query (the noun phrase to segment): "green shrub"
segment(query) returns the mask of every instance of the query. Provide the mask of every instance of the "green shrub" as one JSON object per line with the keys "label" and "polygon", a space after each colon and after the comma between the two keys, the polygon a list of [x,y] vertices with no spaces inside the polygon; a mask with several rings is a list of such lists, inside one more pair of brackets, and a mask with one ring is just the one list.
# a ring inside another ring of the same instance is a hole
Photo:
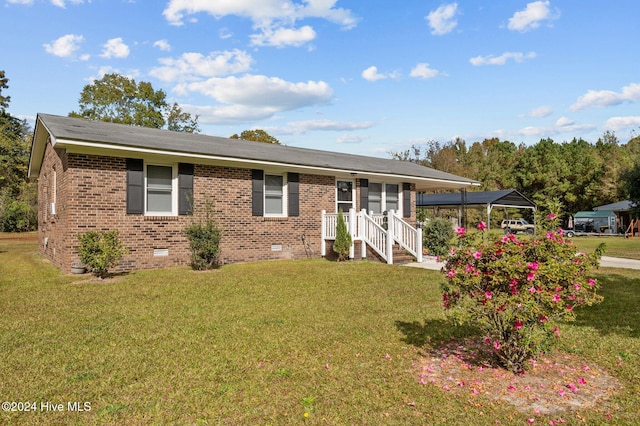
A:
{"label": "green shrub", "polygon": [[344,260],[348,259],[350,248],[352,243],[352,239],[347,229],[342,210],[339,210],[338,215],[336,227],[336,237],[333,245],[333,249],[338,256],[338,261]]}
{"label": "green shrub", "polygon": [[0,231],[5,232],[20,232],[31,231],[37,229],[37,215],[34,209],[25,201],[11,201],[3,205],[0,214]]}
{"label": "green shrub", "polygon": [[428,250],[429,254],[436,256],[443,256],[448,252],[455,234],[452,226],[450,222],[444,219],[432,219],[423,230],[423,246]]}
{"label": "green shrub", "polygon": [[194,270],[205,270],[218,267],[220,263],[220,243],[222,232],[212,217],[213,213],[213,207],[211,201],[207,200],[205,206],[205,218],[201,221],[191,223],[184,231],[189,241],[191,256],[191,265]]}
{"label": "green shrub", "polygon": [[448,314],[460,324],[467,324],[479,328],[484,334],[484,341],[499,365],[513,372],[521,372],[528,366],[527,361],[550,348],[560,335],[558,320],[575,320],[575,309],[581,306],[597,303],[603,299],[595,293],[598,286],[595,280],[589,278],[588,272],[598,265],[603,249],[599,247],[591,256],[578,252],[571,242],[564,239],[562,231],[550,232],[543,238],[519,240],[512,234],[503,237],[486,235],[485,226],[483,222],[478,226],[482,231],[469,236],[463,228],[458,228],[459,247],[451,250],[442,273],[446,274],[446,282],[442,285],[444,306]]}
{"label": "green shrub", "polygon": [[123,245],[119,237],[119,232],[116,230],[106,232],[90,231],[83,234],[78,234],[78,238],[80,245],[77,250],[80,256],[80,261],[95,275],[101,278],[108,277],[108,270],[118,265],[122,257],[127,253],[127,249]]}

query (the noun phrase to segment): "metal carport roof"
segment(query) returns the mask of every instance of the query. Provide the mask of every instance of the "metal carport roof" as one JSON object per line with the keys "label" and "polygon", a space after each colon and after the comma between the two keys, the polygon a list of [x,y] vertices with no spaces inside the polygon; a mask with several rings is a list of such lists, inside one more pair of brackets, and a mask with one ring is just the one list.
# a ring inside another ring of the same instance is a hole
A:
{"label": "metal carport roof", "polygon": [[416,199],[416,207],[425,207],[458,208],[460,216],[462,207],[468,207],[481,208],[486,207],[487,211],[487,218],[489,223],[491,211],[494,207],[521,208],[530,209],[535,212],[537,208],[536,204],[516,190],[507,190],[476,192],[466,192],[465,196],[466,202],[463,202],[463,194],[460,192],[452,193],[430,194],[417,194]]}

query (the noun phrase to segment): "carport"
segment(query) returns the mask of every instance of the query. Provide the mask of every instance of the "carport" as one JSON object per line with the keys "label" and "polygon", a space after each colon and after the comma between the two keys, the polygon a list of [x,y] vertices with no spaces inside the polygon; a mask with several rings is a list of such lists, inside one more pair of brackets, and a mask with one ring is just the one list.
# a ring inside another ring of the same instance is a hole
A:
{"label": "carport", "polygon": [[476,208],[481,209],[486,208],[487,218],[487,224],[489,227],[491,212],[495,207],[527,209],[531,209],[534,213],[534,219],[537,206],[533,202],[516,190],[499,190],[499,191],[465,192],[434,194],[427,194],[419,193],[416,197],[416,208],[423,208],[430,207],[436,209],[442,208],[453,209],[458,209],[458,218],[460,224],[462,220],[466,208]]}

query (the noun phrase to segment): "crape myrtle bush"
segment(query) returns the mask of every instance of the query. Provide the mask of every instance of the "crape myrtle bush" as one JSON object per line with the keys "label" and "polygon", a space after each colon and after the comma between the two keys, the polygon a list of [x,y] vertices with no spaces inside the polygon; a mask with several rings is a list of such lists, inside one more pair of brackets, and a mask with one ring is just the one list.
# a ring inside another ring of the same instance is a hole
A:
{"label": "crape myrtle bush", "polygon": [[124,246],[121,241],[117,230],[107,232],[89,231],[83,234],[79,234],[77,237],[80,243],[77,249],[81,262],[95,275],[101,278],[107,277],[109,269],[117,266],[122,258],[128,251]]}
{"label": "crape myrtle bush", "polygon": [[603,249],[603,244],[592,254],[579,253],[570,241],[565,240],[562,231],[550,232],[541,238],[526,237],[521,240],[512,234],[504,236],[488,235],[485,223],[478,224],[479,232],[468,234],[464,228],[457,228],[459,246],[450,250],[443,271],[447,280],[442,284],[444,309],[459,324],[467,324],[478,327],[484,334],[484,341],[497,364],[515,373],[524,371],[528,365],[527,361],[548,350],[560,335],[558,320],[574,320],[576,307],[599,303],[602,299],[596,292],[599,284],[587,274],[598,265]]}
{"label": "crape myrtle bush", "polygon": [[194,270],[202,270],[213,269],[220,266],[220,258],[221,252],[220,243],[222,236],[222,231],[218,226],[213,217],[214,211],[213,203],[210,199],[206,199],[204,208],[205,214],[204,220],[194,221],[185,228],[184,232],[188,239],[191,253],[191,265]]}

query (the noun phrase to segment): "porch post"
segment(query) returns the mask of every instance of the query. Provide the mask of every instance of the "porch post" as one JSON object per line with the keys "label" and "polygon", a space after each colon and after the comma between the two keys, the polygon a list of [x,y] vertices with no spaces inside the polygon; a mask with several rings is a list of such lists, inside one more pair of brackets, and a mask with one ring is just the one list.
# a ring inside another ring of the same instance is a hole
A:
{"label": "porch post", "polygon": [[416,260],[419,264],[423,261],[422,242],[422,233],[423,235],[422,227],[421,223],[418,222],[416,228],[416,251],[417,255]]}
{"label": "porch post", "polygon": [[360,222],[361,252],[361,258],[366,260],[367,255],[366,244],[366,240],[369,237],[368,232],[368,228],[364,217],[367,213],[366,209],[362,209],[359,216]]}
{"label": "porch post", "polygon": [[393,264],[393,254],[394,232],[395,225],[394,220],[394,210],[390,210],[388,213],[388,221],[386,243],[387,260],[387,264]]}
{"label": "porch post", "polygon": [[321,256],[324,257],[326,256],[326,220],[325,215],[326,217],[326,212],[325,210],[321,210]]}
{"label": "porch post", "polygon": [[349,258],[354,260],[355,255],[354,250],[355,252],[355,242],[357,226],[356,222],[356,218],[355,209],[351,208],[349,210],[349,232],[351,236],[351,245],[349,251]]}

